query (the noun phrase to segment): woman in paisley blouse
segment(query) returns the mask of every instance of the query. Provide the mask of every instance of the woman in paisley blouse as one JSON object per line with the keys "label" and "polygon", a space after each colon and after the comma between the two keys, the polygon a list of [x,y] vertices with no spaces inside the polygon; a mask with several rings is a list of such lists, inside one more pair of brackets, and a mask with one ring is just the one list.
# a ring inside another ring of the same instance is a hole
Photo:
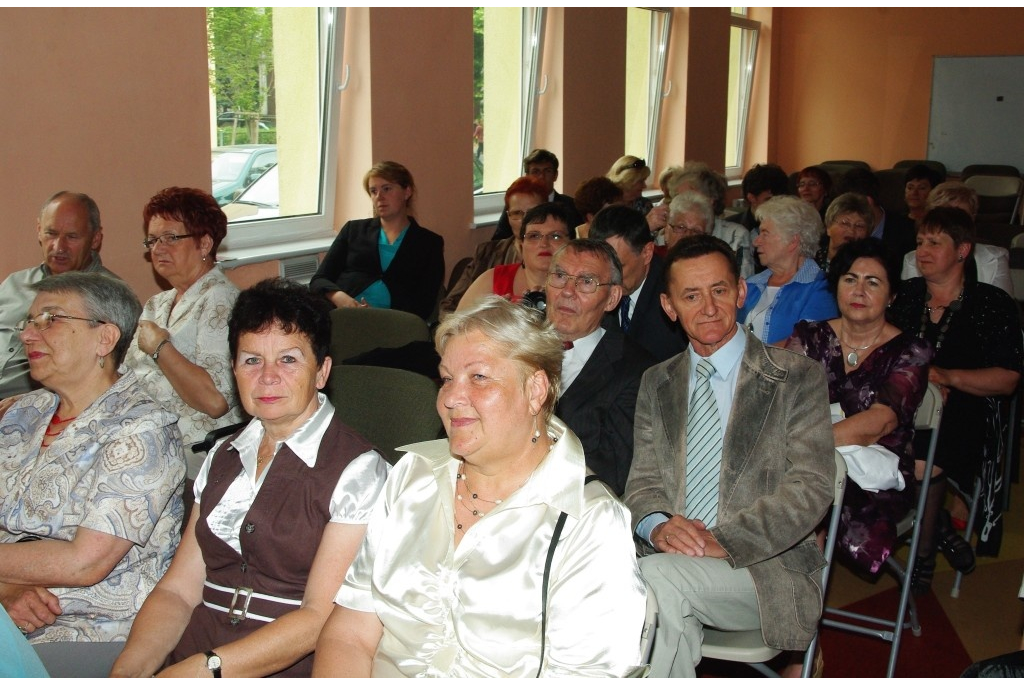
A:
{"label": "woman in paisley blouse", "polygon": [[871,238],[843,244],[831,260],[828,281],[837,299],[840,317],[826,321],[797,323],[792,336],[782,345],[822,362],[828,378],[830,403],[838,403],[846,417],[833,424],[836,445],[880,445],[898,456],[904,488],[873,491],[863,490],[852,478],[848,481],[837,548],[861,567],[873,573],[878,571],[892,550],[896,539],[896,524],[912,506],[914,465],[913,451],[914,415],[927,387],[931,345],[887,323],[885,312],[895,296],[894,285],[900,282],[881,242]]}
{"label": "woman in paisley blouse", "polygon": [[144,389],[165,408],[179,416],[179,425],[186,448],[189,478],[194,478],[204,455],[194,457],[188,447],[202,440],[214,429],[239,423],[242,419],[234,384],[227,341],[227,321],[238,291],[216,263],[217,250],[227,231],[227,219],[212,196],[198,189],[171,187],[160,192],[147,203],[143,215],[146,236],[143,241],[156,275],[170,284],[171,288],[150,298],[143,310],[136,335],[128,350],[125,365],[135,371]]}
{"label": "woman in paisley blouse", "polygon": [[163,410],[146,394],[134,372],[117,373],[142,308],[126,283],[95,273],[71,272],[42,280],[21,332],[32,377],[45,388],[20,396],[0,421],[0,588],[0,601],[16,624],[34,642],[75,641],[106,642],[124,640],[143,601],[168,566],[178,541],[183,513],[181,486],[186,469],[175,415]]}

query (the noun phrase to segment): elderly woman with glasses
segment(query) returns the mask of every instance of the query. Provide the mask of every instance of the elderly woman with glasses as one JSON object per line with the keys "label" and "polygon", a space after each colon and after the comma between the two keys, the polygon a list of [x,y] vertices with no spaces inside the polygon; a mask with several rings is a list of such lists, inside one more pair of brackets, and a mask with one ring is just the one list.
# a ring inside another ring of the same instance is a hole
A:
{"label": "elderly woman with glasses", "polygon": [[497,266],[481,274],[468,289],[459,304],[457,311],[466,309],[476,304],[478,300],[488,295],[499,295],[515,302],[543,299],[544,288],[552,255],[571,238],[565,210],[559,204],[550,202],[538,205],[525,213],[517,238],[518,249],[522,257],[522,262]]}
{"label": "elderly woman with glasses", "polygon": [[48,278],[33,286],[37,294],[20,333],[33,379],[44,387],[18,397],[0,422],[0,603],[31,642],[124,641],[143,601],[166,570],[178,541],[183,514],[181,488],[186,469],[176,417],[153,401],[134,372],[117,370],[133,335],[141,305],[125,283],[96,273],[71,272]]}
{"label": "elderly woman with glasses", "polygon": [[[149,200],[143,212],[146,237],[143,241],[156,274],[172,287],[152,297],[144,306],[136,335],[128,349],[124,364],[136,373],[144,389],[165,408],[179,416],[179,426],[186,447],[202,442],[209,431],[241,422],[241,415],[235,390],[227,341],[227,321],[238,292],[215,261],[217,250],[227,231],[227,219],[212,196],[199,189],[172,187],[162,191]],[[194,477],[201,463],[201,456],[189,462],[189,476]]]}

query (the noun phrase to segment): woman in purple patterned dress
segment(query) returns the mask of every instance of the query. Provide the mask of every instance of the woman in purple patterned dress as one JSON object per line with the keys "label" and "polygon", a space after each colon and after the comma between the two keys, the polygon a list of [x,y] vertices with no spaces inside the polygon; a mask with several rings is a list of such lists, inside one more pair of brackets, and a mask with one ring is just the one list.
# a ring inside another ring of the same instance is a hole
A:
{"label": "woman in purple patterned dress", "polygon": [[[884,315],[895,294],[893,284],[898,284],[898,274],[891,271],[882,242],[871,238],[845,244],[835,255],[828,274],[830,287],[836,296],[841,317],[827,321],[798,323],[789,339],[781,345],[823,362],[828,379],[830,402],[839,403],[846,417],[833,425],[836,445],[880,445],[899,456],[899,469],[907,486],[914,482],[914,458],[912,452],[914,416],[927,387],[930,344],[887,323]],[[912,506],[913,487],[867,492],[851,479],[847,484],[837,548],[859,566],[873,573],[879,570],[895,544],[896,524]]]}

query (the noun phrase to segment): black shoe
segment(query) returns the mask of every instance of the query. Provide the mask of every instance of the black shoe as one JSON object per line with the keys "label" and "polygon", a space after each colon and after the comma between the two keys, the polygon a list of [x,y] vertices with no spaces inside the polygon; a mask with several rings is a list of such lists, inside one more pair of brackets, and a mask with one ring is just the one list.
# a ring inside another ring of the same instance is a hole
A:
{"label": "black shoe", "polygon": [[952,527],[949,512],[943,509],[940,514],[940,525],[938,547],[953,569],[964,574],[969,574],[975,570],[976,564],[974,552],[967,540],[959,535]]}
{"label": "black shoe", "polygon": [[918,556],[916,561],[910,581],[912,594],[917,597],[927,594],[930,590],[936,566],[935,557],[922,557]]}

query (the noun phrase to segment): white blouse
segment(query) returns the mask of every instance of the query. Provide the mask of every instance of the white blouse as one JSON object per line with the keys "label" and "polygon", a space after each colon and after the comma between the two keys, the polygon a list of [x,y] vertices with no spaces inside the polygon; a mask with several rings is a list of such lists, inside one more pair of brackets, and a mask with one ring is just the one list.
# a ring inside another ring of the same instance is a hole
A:
{"label": "white blouse", "polygon": [[[270,469],[268,464],[257,480],[257,452],[264,433],[263,427],[259,419],[253,419],[231,443],[227,449],[237,451],[243,468],[208,517],[207,522],[212,532],[241,554],[239,535],[242,523],[253,503]],[[358,456],[343,471],[333,492],[330,504],[331,523],[366,524],[387,478],[390,466],[377,452],[370,450]],[[323,393],[318,393],[319,408],[291,437],[275,446],[274,455],[286,444],[309,468],[315,466],[321,441],[333,418],[335,409]],[[220,442],[209,453],[196,478],[194,488],[195,500],[197,507],[207,483],[213,455],[220,449]]]}
{"label": "white blouse", "polygon": [[645,588],[636,563],[627,510],[600,482],[584,486],[585,467],[581,443],[556,417],[548,428],[559,440],[525,485],[467,530],[457,549],[454,543],[454,487],[459,461],[450,455],[447,439],[413,445],[394,469],[372,515],[364,542],[337,596],[336,603],[360,611],[376,613],[384,628],[373,662],[372,676],[533,677],[540,666],[541,583],[548,547],[559,513],[569,513],[555,553],[549,583],[546,647],[543,676],[621,676],[637,665],[639,641],[647,606]]}

